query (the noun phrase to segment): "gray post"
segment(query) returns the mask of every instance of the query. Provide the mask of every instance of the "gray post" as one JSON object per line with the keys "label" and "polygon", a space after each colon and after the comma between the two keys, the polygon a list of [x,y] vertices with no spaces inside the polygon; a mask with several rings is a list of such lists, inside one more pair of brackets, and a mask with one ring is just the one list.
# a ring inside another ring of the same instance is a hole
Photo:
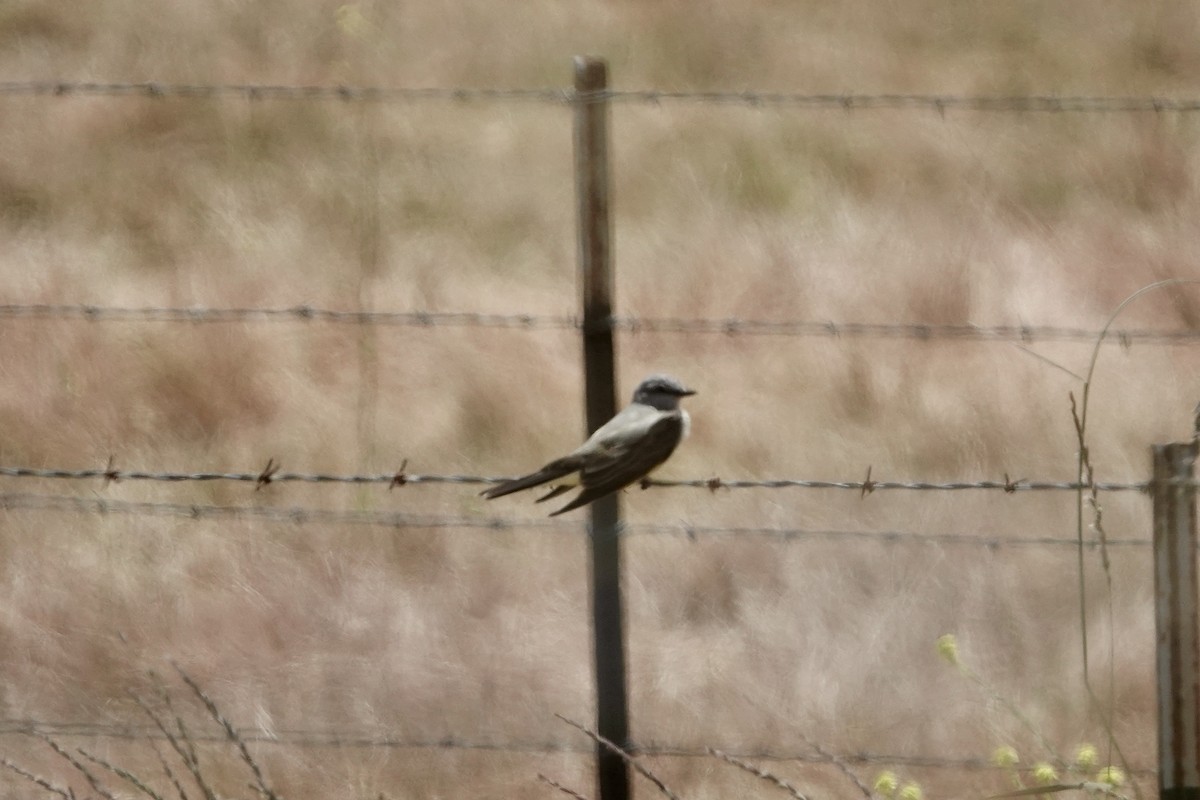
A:
{"label": "gray post", "polygon": [[[578,210],[578,234],[582,289],[584,362],[588,432],[595,431],[616,413],[615,352],[612,329],[613,285],[608,157],[609,102],[607,96],[607,63],[601,59],[580,56],[575,58],[575,167]],[[598,734],[624,748],[629,749],[624,636],[620,574],[619,501],[615,494],[598,500],[590,508],[590,565]],[[597,776],[599,800],[628,800],[630,789],[627,765],[618,755],[597,744]]]}
{"label": "gray post", "polygon": [[1194,466],[1197,456],[1196,442],[1153,446],[1153,537],[1156,602],[1156,646],[1160,796],[1161,800],[1200,800],[1200,690],[1200,642],[1198,638],[1197,523]]}

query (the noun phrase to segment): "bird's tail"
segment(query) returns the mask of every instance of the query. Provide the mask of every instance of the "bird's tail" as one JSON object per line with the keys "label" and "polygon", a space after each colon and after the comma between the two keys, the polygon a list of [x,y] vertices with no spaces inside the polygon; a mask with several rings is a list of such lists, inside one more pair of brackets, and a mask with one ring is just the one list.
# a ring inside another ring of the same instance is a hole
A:
{"label": "bird's tail", "polygon": [[581,465],[576,458],[563,458],[550,463],[534,473],[504,482],[483,491],[481,495],[488,499],[492,499],[546,483],[555,480],[578,470]]}
{"label": "bird's tail", "polygon": [[554,487],[546,494],[538,498],[535,502],[540,503],[550,500],[572,490],[577,485],[573,483],[568,483],[566,484],[560,484]]}
{"label": "bird's tail", "polygon": [[600,491],[595,491],[586,487],[584,490],[567,504],[548,515],[554,517],[578,508],[602,497],[612,493],[612,491],[607,489]]}

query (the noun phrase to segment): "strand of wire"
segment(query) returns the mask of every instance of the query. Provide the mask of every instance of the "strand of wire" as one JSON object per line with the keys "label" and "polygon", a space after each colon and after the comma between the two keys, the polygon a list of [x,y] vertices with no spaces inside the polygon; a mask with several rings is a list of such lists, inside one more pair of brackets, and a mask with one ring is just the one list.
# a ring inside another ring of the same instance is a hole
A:
{"label": "strand of wire", "polygon": [[[325,731],[294,729],[265,730],[254,728],[237,729],[238,737],[247,742],[311,748],[366,748],[471,750],[537,753],[572,752],[586,754],[594,751],[585,744],[573,741],[472,739],[453,735],[425,738],[404,738],[381,731]],[[721,752],[740,758],[783,762],[832,763],[835,759],[846,763],[939,768],[977,771],[1001,769],[985,759],[970,757],[951,757],[880,753],[861,751],[839,755],[823,755],[818,753],[720,747]],[[0,735],[44,735],[53,738],[101,738],[134,741],[157,741],[163,738],[162,732],[153,726],[106,723],[41,721],[28,719],[0,719]],[[709,758],[708,748],[694,748],[651,742],[637,743],[635,753],[652,757]],[[229,741],[225,734],[194,731],[187,735],[191,741],[216,743]],[[1133,773],[1148,776],[1157,774],[1154,769],[1134,768]]]}
{"label": "strand of wire", "polygon": [[557,105],[585,102],[612,102],[643,105],[675,103],[846,110],[903,109],[931,110],[940,113],[957,110],[969,111],[1110,113],[1117,112],[1192,112],[1200,110],[1200,99],[1152,96],[962,95],[953,94],[847,93],[811,93],[756,91],[609,90],[581,93],[569,88],[394,87],[334,85],[207,84],[154,82],[34,81],[0,81],[0,95],[63,96],[81,95],[198,98],[238,97],[246,99],[329,100],[383,102],[449,101],[453,102],[528,101]]}
{"label": "strand of wire", "polygon": [[[258,472],[178,472],[119,469],[111,463],[104,468],[78,469],[0,466],[0,477],[57,480],[103,480],[107,483],[126,481],[142,481],[175,483],[223,481],[253,483],[259,488],[274,483],[376,484],[390,487],[438,484],[491,485],[511,479],[506,477],[453,474],[418,474],[405,472],[403,465],[397,472],[380,474],[344,474],[283,472],[272,458]],[[999,490],[1010,494],[1029,491],[1077,491],[1082,489],[1109,492],[1133,491],[1146,492],[1151,484],[1147,482],[1108,482],[1046,481],[1018,479],[937,482],[872,480],[869,468],[866,479],[859,481],[837,481],[806,479],[729,480],[718,477],[684,480],[643,480],[640,488],[695,488],[717,491],[723,489],[832,489],[857,491],[863,493],[894,490],[923,491]]]}
{"label": "strand of wire", "polygon": [[[0,319],[79,319],[89,321],[225,323],[304,322],[417,327],[451,326],[495,329],[558,330],[578,330],[583,326],[580,317],[568,315],[503,314],[474,312],[402,311],[395,312],[331,310],[304,305],[288,308],[140,307],[109,307],[85,304],[0,304]],[[617,316],[610,318],[609,329],[632,333],[668,333],[773,336],[979,340],[1031,343],[1039,341],[1094,341],[1102,335],[1100,330],[1043,325],[1001,325],[843,322],[800,320],[764,320],[733,318],[656,318]],[[1111,340],[1127,346],[1137,343],[1184,344],[1200,342],[1200,330],[1127,329],[1107,332]]]}
{"label": "strand of wire", "polygon": [[[90,497],[13,493],[0,495],[0,510],[173,518],[195,521],[230,520],[254,520],[281,524],[362,527],[408,530],[508,531],[566,533],[583,533],[585,528],[581,523],[541,518],[470,517],[308,507],[248,506],[124,501]],[[622,536],[656,535],[685,537],[692,541],[702,537],[767,538],[790,544],[818,540],[845,542],[909,543],[983,547],[993,551],[1008,547],[1079,547],[1077,537],[1022,536],[1016,537],[977,533],[938,533],[901,530],[862,530],[637,523],[623,526]],[[1104,543],[1107,548],[1148,548],[1152,542],[1146,539],[1109,539]],[[1100,546],[1100,541],[1084,541],[1084,546],[1090,549]]]}

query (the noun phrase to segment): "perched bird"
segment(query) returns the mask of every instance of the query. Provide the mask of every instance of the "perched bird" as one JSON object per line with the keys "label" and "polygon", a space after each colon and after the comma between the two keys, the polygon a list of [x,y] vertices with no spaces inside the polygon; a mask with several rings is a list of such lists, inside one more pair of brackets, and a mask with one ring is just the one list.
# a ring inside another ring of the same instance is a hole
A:
{"label": "perched bird", "polygon": [[568,455],[550,462],[536,472],[501,483],[481,493],[491,499],[567,477],[578,478],[555,487],[536,502],[542,502],[571,490],[577,485],[582,486],[580,493],[566,505],[550,515],[555,516],[582,506],[617,491],[646,476],[669,457],[688,432],[690,421],[687,412],[679,407],[679,399],[696,393],[673,378],[665,375],[650,375],[639,384],[629,405],[591,435],[586,442]]}

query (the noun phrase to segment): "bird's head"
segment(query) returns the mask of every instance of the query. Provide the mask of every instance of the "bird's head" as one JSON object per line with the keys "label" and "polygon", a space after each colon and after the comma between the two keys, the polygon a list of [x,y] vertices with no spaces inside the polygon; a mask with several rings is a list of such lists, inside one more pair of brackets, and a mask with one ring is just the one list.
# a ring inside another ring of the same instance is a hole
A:
{"label": "bird's head", "polygon": [[668,411],[677,409],[680,398],[697,394],[694,390],[688,388],[676,379],[670,376],[661,374],[655,374],[644,379],[638,386],[633,395],[633,402],[651,406],[659,410]]}

